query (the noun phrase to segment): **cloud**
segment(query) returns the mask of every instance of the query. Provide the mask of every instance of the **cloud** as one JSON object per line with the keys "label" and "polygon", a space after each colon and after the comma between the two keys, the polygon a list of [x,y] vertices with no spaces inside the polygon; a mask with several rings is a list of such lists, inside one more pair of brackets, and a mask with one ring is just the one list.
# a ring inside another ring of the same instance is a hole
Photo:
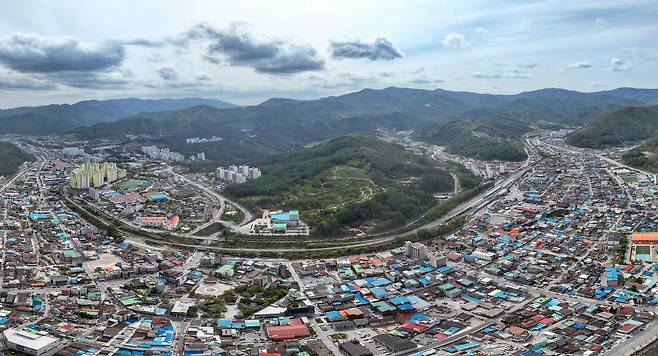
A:
{"label": "cloud", "polygon": [[409,82],[410,83],[418,85],[427,86],[435,85],[439,84],[444,83],[444,80],[439,79],[430,77],[425,75],[420,75],[411,79]]}
{"label": "cloud", "polygon": [[591,68],[592,66],[589,62],[583,61],[579,61],[566,66],[565,70],[571,70],[584,69]]}
{"label": "cloud", "polygon": [[468,46],[469,44],[466,40],[465,36],[462,34],[453,32],[448,34],[443,38],[442,42],[444,46],[452,48],[460,48]]}
{"label": "cloud", "polygon": [[55,82],[71,87],[89,89],[124,89],[133,84],[135,76],[130,70],[122,70],[99,72],[74,72],[74,71],[50,73],[44,77]]}
{"label": "cloud", "polygon": [[196,80],[201,81],[207,81],[211,80],[211,77],[204,73],[200,73],[195,76],[195,78]]}
{"label": "cloud", "polygon": [[160,48],[166,45],[166,41],[153,40],[147,39],[135,39],[122,42],[126,45],[143,47],[152,48]]}
{"label": "cloud", "polygon": [[515,70],[503,72],[477,72],[472,75],[473,78],[482,79],[526,79],[531,77],[530,74],[525,73]]}
{"label": "cloud", "polygon": [[354,41],[331,41],[329,49],[332,57],[338,59],[359,59],[366,58],[373,61],[382,60],[392,60],[403,57],[397,48],[395,48],[391,42],[384,38],[381,37],[376,39],[373,43],[366,43],[358,40]]}
{"label": "cloud", "polygon": [[69,71],[74,72],[89,72],[105,70],[121,65],[125,57],[125,49],[121,43],[114,41],[108,41],[101,43],[88,43],[72,37],[47,37],[36,34],[29,34],[18,33],[0,38],[0,62],[9,68],[19,72],[48,73]]}
{"label": "cloud", "polygon": [[170,67],[163,67],[158,70],[158,73],[161,78],[166,81],[177,81],[179,78],[178,72],[174,69]]}
{"label": "cloud", "polygon": [[57,89],[57,85],[44,81],[39,81],[27,78],[0,78],[0,90],[52,90]]}
{"label": "cloud", "polygon": [[208,41],[204,58],[208,61],[215,64],[224,64],[232,66],[245,66],[253,68],[257,72],[273,74],[291,74],[309,71],[316,71],[324,69],[324,61],[319,58],[315,49],[308,46],[289,43],[277,40],[256,38],[248,32],[244,32],[241,27],[234,25],[228,30],[221,30],[204,24],[196,26],[181,37],[172,41],[175,45],[184,46],[193,41]]}
{"label": "cloud", "polygon": [[529,63],[522,66],[524,68],[526,68],[531,69],[537,67],[539,64],[536,62],[531,62],[533,63]]}
{"label": "cloud", "polygon": [[314,75],[307,78],[313,86],[328,90],[350,88],[362,88],[369,84],[377,81],[377,75],[373,76],[367,74],[348,72],[339,72],[329,76],[326,75],[322,76],[316,76]]}
{"label": "cloud", "polygon": [[598,17],[599,18],[596,18],[594,22],[594,26],[597,28],[601,28],[605,27],[607,22],[602,18]]}
{"label": "cloud", "polygon": [[633,67],[632,63],[626,60],[622,59],[618,57],[613,57],[609,59],[609,65],[608,70],[616,72],[628,71],[632,69]]}

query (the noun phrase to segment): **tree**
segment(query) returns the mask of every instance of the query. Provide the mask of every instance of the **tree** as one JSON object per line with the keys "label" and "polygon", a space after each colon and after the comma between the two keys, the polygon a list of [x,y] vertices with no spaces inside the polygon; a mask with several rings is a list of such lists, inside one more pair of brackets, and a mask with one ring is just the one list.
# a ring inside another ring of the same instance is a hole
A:
{"label": "tree", "polygon": [[117,228],[115,224],[109,224],[107,228],[107,235],[113,238],[117,243],[122,243],[125,239],[125,238],[121,233],[119,229]]}

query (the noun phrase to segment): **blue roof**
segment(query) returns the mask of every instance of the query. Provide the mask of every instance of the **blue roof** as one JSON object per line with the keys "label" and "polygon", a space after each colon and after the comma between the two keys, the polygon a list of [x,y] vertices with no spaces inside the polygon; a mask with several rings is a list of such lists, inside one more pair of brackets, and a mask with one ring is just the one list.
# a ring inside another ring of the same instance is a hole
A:
{"label": "blue roof", "polygon": [[341,314],[337,311],[330,311],[324,314],[330,321],[334,321],[339,320],[342,318]]}
{"label": "blue roof", "polygon": [[270,217],[274,220],[290,220],[290,218],[289,214],[280,213],[278,214],[274,214]]}
{"label": "blue roof", "polygon": [[149,196],[149,199],[152,201],[158,201],[167,200],[169,199],[167,195],[160,193],[158,194],[154,194]]}

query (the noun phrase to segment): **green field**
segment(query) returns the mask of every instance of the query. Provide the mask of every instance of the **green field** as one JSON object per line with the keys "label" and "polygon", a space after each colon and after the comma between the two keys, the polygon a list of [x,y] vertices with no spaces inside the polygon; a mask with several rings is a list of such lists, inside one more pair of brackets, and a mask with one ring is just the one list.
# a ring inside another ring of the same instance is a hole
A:
{"label": "green field", "polygon": [[622,178],[622,180],[624,183],[631,184],[635,183],[638,181],[637,176],[633,175],[629,175],[631,176],[626,176]]}
{"label": "green field", "polygon": [[635,248],[636,255],[649,255],[651,252],[651,246],[641,245],[640,246],[636,246],[636,250]]}
{"label": "green field", "polygon": [[202,229],[195,233],[193,234],[196,236],[202,236],[204,237],[212,235],[223,230],[223,226],[220,222],[215,222]]}
{"label": "green field", "polygon": [[129,179],[118,183],[114,185],[114,188],[119,189],[127,189],[129,190],[138,188],[142,186],[145,182],[145,181],[133,179]]}

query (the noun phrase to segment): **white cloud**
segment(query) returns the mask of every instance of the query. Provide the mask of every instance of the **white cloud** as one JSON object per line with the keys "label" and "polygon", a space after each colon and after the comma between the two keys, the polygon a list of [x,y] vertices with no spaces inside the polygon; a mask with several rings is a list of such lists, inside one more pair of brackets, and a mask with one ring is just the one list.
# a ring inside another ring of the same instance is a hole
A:
{"label": "white cloud", "polygon": [[443,38],[442,43],[444,46],[452,48],[460,48],[468,46],[469,44],[466,39],[464,35],[460,33],[453,32],[448,34]]}
{"label": "white cloud", "polygon": [[630,62],[626,60],[622,59],[618,57],[613,57],[609,59],[609,65],[608,70],[616,72],[622,72],[631,70],[633,68],[633,64]]}
{"label": "white cloud", "polygon": [[531,77],[530,74],[521,72],[517,70],[510,70],[512,71],[496,72],[477,72],[472,75],[473,78],[482,79],[526,79]]}

